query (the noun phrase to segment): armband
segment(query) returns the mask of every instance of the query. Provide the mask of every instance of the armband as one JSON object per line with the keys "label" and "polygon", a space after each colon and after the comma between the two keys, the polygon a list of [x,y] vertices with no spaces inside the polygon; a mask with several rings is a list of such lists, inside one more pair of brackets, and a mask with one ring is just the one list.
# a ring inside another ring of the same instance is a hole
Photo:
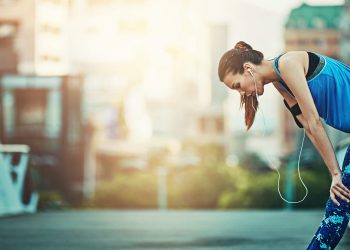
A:
{"label": "armband", "polygon": [[302,113],[298,104],[298,103],[291,107],[288,104],[284,98],[284,103],[287,108],[291,113],[292,114],[294,119],[296,123],[299,128],[303,128],[302,124],[300,122],[297,118],[296,116],[300,114],[302,114]]}

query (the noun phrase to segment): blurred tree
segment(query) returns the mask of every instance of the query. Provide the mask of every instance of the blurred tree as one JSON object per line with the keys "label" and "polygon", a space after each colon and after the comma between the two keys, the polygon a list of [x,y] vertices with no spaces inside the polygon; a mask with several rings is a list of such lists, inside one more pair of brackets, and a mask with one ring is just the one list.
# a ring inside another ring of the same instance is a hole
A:
{"label": "blurred tree", "polygon": [[269,166],[257,153],[253,152],[251,152],[244,154],[239,160],[239,165],[249,170],[254,172],[258,172],[263,173],[272,171],[271,170],[271,168]]}
{"label": "blurred tree", "polygon": [[169,203],[169,207],[174,208],[206,208],[204,209],[213,208],[211,209],[217,208],[218,200],[221,193],[232,188],[234,184],[231,179],[231,175],[229,172],[233,170],[222,164],[221,165],[211,166],[203,166],[195,167],[191,169],[187,169],[184,171],[174,173],[168,176]]}
{"label": "blurred tree", "polygon": [[94,206],[102,208],[157,208],[157,180],[155,175],[149,173],[138,171],[132,173],[121,173],[114,176],[113,180],[100,183],[96,188],[95,197],[93,202]]}

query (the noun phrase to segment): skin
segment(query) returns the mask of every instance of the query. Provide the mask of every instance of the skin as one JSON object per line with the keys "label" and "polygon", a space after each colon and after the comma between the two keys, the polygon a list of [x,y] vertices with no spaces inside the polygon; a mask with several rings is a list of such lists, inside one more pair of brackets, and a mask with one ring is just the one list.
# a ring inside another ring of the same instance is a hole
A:
{"label": "skin", "polygon": [[[283,89],[278,82],[282,80],[274,69],[273,60],[263,60],[260,65],[256,65],[250,62],[243,63],[244,72],[241,74],[238,73],[234,75],[230,71],[223,79],[224,84],[231,89],[238,91],[242,95],[256,95],[254,77],[257,85],[257,91],[259,96],[263,95],[265,84],[272,83],[277,90],[287,102],[290,107],[298,103],[302,113],[296,117],[303,126],[307,135],[320,154],[330,172],[332,177],[332,181],[330,189],[330,196],[332,200],[336,205],[340,205],[336,198],[336,196],[349,203],[350,191],[342,182],[341,177],[341,171],[339,167],[333,147],[324,128],[313,100],[305,77],[308,70],[308,54],[304,51],[290,51],[281,56],[279,60],[279,69],[284,81],[293,93],[295,98]],[[249,74],[249,70],[253,75]]]}

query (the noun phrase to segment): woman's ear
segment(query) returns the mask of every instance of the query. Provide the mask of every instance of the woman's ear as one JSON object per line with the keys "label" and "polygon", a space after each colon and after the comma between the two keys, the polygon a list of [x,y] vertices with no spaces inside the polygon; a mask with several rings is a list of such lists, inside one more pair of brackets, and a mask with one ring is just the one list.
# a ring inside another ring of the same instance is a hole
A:
{"label": "woman's ear", "polygon": [[252,65],[251,65],[248,63],[244,63],[243,66],[244,70],[248,72],[249,72],[249,69],[252,73]]}

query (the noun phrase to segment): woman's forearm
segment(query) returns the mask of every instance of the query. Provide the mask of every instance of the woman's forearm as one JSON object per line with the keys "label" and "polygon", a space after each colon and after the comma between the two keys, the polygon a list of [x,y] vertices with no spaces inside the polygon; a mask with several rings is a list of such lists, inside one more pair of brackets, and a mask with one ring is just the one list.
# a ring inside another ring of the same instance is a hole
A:
{"label": "woman's forearm", "polygon": [[306,132],[309,138],[318,151],[330,172],[332,176],[342,175],[341,174],[341,170],[339,167],[338,161],[337,161],[333,146],[332,145],[326,132],[321,122],[319,125],[315,126],[311,129],[307,129]]}

